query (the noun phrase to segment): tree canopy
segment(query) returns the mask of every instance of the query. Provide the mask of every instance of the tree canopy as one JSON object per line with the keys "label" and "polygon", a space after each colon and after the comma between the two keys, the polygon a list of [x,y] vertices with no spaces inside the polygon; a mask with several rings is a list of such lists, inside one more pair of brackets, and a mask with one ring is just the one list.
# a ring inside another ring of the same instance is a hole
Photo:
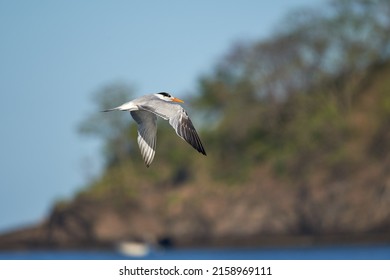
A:
{"label": "tree canopy", "polygon": [[[207,158],[200,157],[185,143],[175,136],[170,126],[161,122],[159,126],[156,158],[151,168],[145,169],[136,144],[136,126],[126,113],[101,114],[100,110],[117,105],[133,96],[134,91],[130,87],[114,85],[106,87],[96,95],[97,112],[82,123],[80,132],[96,135],[104,141],[107,167],[100,179],[92,184],[92,189],[118,188],[120,193],[134,193],[129,186],[149,184],[162,185],[174,185],[193,180],[203,184],[244,182],[251,179],[254,173],[263,170],[280,179],[301,182],[314,174],[325,176],[342,176],[369,163],[388,159],[390,134],[390,84],[384,77],[378,77],[378,73],[387,67],[390,54],[390,5],[388,1],[343,0],[330,2],[323,10],[300,10],[289,14],[273,37],[256,42],[238,43],[215,65],[212,72],[200,77],[188,109],[193,109],[195,123],[208,154]],[[379,79],[382,84],[377,90],[368,89],[373,80]]]}

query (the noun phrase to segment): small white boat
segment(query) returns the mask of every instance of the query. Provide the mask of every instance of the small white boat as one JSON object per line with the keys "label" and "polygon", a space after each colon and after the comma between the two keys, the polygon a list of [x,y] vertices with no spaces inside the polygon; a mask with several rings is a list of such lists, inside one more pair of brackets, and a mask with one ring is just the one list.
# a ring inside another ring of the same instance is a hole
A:
{"label": "small white boat", "polygon": [[128,256],[135,257],[143,257],[150,253],[150,246],[146,243],[140,242],[136,242],[124,241],[117,244],[117,250],[121,253]]}

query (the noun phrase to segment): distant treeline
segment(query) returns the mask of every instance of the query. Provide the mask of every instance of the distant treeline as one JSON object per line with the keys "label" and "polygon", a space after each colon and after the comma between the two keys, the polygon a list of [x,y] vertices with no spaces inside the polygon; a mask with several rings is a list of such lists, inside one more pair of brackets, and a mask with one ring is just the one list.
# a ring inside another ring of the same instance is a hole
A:
{"label": "distant treeline", "polygon": [[96,112],[81,123],[80,132],[99,137],[103,141],[106,166],[101,177],[97,178],[86,192],[97,196],[109,196],[119,198],[136,196],[138,188],[146,184],[153,184],[160,187],[167,185],[173,186],[192,181],[211,187],[215,184],[229,186],[243,183],[256,177],[255,173],[261,172],[267,176],[301,184],[314,178],[342,178],[367,166],[374,168],[389,160],[390,142],[390,72],[388,64],[390,53],[390,1],[333,1],[320,9],[299,10],[288,15],[272,37],[258,42],[236,43],[211,71],[199,78],[198,86],[185,104],[191,115],[207,151],[208,157],[201,157],[186,144],[174,135],[171,127],[163,122],[159,123],[156,159],[149,169],[145,168],[136,143],[136,126],[128,114],[123,113],[101,114],[99,110],[115,106],[134,97],[134,91],[130,86],[114,84],[101,89],[95,94]]}

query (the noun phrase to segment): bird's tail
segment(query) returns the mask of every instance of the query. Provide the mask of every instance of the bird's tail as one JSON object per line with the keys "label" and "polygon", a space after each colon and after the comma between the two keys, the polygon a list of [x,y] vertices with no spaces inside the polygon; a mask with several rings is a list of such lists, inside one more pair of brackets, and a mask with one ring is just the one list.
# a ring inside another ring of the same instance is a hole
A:
{"label": "bird's tail", "polygon": [[118,110],[123,111],[127,111],[138,110],[138,106],[136,105],[131,101],[126,103],[125,103],[117,107],[109,109],[104,110],[101,112],[106,112]]}
{"label": "bird's tail", "polygon": [[117,106],[116,108],[107,109],[100,112],[108,112],[118,110]]}

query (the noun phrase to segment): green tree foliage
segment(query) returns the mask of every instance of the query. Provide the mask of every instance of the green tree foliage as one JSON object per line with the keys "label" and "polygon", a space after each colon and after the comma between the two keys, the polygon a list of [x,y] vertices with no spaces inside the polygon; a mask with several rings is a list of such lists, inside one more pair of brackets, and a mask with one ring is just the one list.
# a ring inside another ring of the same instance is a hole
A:
{"label": "green tree foliage", "polygon": [[[106,144],[107,169],[101,180],[94,185],[95,189],[103,189],[109,185],[133,186],[132,195],[144,184],[173,185],[189,181],[204,182],[244,182],[256,169],[272,167],[273,175],[288,180],[303,180],[312,174],[325,172],[327,176],[343,176],[358,167],[386,156],[381,147],[389,147],[390,116],[389,85],[376,91],[368,89],[379,69],[385,67],[390,55],[390,5],[388,1],[355,1],[344,0],[333,2],[322,10],[303,10],[290,14],[282,24],[274,37],[259,42],[236,44],[215,67],[212,73],[200,78],[197,92],[188,106],[193,109],[194,120],[200,120],[202,125],[195,123],[208,154],[207,158],[200,157],[190,147],[175,136],[169,125],[160,123],[156,158],[151,168],[145,169],[136,144],[136,127],[129,115],[122,112],[109,114],[97,113],[83,123],[80,131],[101,137]],[[108,87],[97,93],[98,110],[116,106],[132,96],[132,90],[119,86]]]}
{"label": "green tree foliage", "polygon": [[[215,130],[209,132],[209,137],[206,141],[216,155],[214,173],[224,173],[219,176],[225,178],[239,174],[239,180],[243,179],[241,170],[259,164],[272,164],[277,172],[300,178],[315,168],[324,168],[328,170],[339,170],[351,165],[355,160],[355,156],[347,147],[356,135],[350,119],[362,98],[358,96],[363,90],[368,78],[368,74],[374,67],[388,60],[390,47],[390,23],[388,15],[390,5],[388,1],[334,1],[327,8],[320,11],[315,10],[302,10],[291,14],[282,25],[278,34],[270,39],[252,44],[240,44],[234,47],[216,68],[213,74],[200,79],[200,93],[196,104],[198,108],[204,110],[205,122],[212,123]],[[219,169],[221,161],[225,168]]]}

